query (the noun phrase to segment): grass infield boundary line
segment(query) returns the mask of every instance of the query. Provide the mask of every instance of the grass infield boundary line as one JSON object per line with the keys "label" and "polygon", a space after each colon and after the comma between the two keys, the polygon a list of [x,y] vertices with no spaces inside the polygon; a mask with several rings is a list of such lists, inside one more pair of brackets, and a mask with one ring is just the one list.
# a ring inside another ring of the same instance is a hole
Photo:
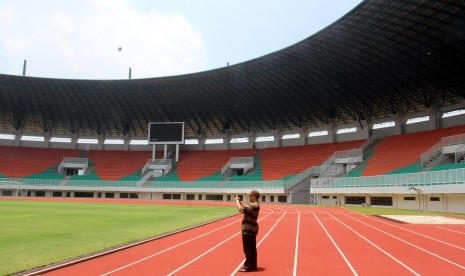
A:
{"label": "grass infield boundary line", "polygon": [[100,257],[114,253],[120,251],[143,244],[160,239],[190,230],[210,224],[219,221],[236,216],[239,214],[235,214],[223,217],[222,217],[199,224],[170,232],[144,240],[113,248],[100,252],[86,256],[75,259],[70,261],[66,261],[62,263],[54,264],[39,268],[13,274],[19,276],[33,276],[42,274],[83,262]]}

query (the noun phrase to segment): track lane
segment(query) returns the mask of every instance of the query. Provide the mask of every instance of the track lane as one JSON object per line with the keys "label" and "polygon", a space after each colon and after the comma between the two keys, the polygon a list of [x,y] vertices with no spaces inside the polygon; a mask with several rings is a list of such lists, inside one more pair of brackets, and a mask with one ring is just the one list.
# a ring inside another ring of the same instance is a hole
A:
{"label": "track lane", "polygon": [[[458,234],[460,234],[457,236],[451,237],[455,242],[457,238],[458,239],[459,239],[464,236],[459,236],[461,235],[465,235],[465,226],[455,227],[454,227],[450,225],[441,225],[439,226],[435,226],[438,228],[446,231],[451,232]],[[440,233],[443,234],[440,236],[444,237],[444,233]],[[465,244],[465,240],[463,240],[464,245]],[[446,233],[449,234],[451,233]]]}
{"label": "track lane", "polygon": [[[438,256],[445,256],[460,264],[465,254],[455,254],[451,249],[462,251],[447,244],[447,242],[459,248],[464,240],[463,228],[447,225],[442,229],[434,225],[418,225],[400,224],[375,217],[368,216],[338,207],[333,208],[272,204],[262,204],[262,211],[259,218],[260,232],[257,237],[259,274],[264,275],[349,275],[364,275],[368,274],[387,275],[412,275],[419,271],[421,275],[431,275],[441,273],[441,275],[464,274],[460,267],[447,264],[443,260],[393,237],[411,238],[412,242],[436,251]],[[243,217],[239,214],[232,217],[131,248],[42,275],[205,275],[234,275],[244,260],[240,232],[240,222]],[[429,248],[432,242],[439,245],[433,249]],[[422,264],[431,260],[431,264]]]}
{"label": "track lane", "polygon": [[169,275],[182,267],[188,263],[195,261],[201,254],[207,254],[218,245],[235,238],[239,236],[238,234],[237,227],[231,226],[215,232],[210,235],[205,236],[190,243],[173,249],[148,260],[142,263],[137,264],[120,271],[108,275],[116,276],[121,275]]}
{"label": "track lane", "polygon": [[444,235],[444,232],[437,225],[415,224],[404,224],[398,225],[394,222],[385,222],[384,220],[364,215],[358,216],[351,216],[350,214],[346,214],[346,216],[363,224],[368,225],[372,228],[377,228],[398,238],[405,240],[430,252],[437,254],[454,262],[455,261],[465,266],[465,245],[464,247],[465,239],[457,233],[448,233],[448,235]]}
{"label": "track lane", "polygon": [[[218,259],[234,261],[236,263],[242,259],[242,252],[240,230],[242,215],[238,215],[239,220],[226,230],[218,231],[218,236],[214,239],[210,236],[206,237],[195,244],[191,244],[187,247],[185,246],[169,253],[152,260],[149,264],[135,266],[119,274],[113,275],[147,275],[146,273],[153,275],[198,275],[195,273],[200,273],[203,275],[227,275],[231,268],[224,263],[220,263]],[[261,220],[269,219],[273,221],[276,215],[273,210],[268,210],[263,213]],[[220,249],[230,247],[235,248],[235,251],[227,250],[224,255],[217,252]],[[214,260],[209,262],[205,265],[198,265],[211,256],[214,256]],[[156,273],[150,270],[148,267],[156,267]],[[263,226],[266,228],[266,224]]]}
{"label": "track lane", "polygon": [[429,239],[417,233],[405,230],[382,222],[371,219],[367,216],[354,213],[353,217],[349,214],[343,214],[339,219],[363,235],[369,237],[382,248],[403,262],[416,271],[423,275],[435,275],[447,273],[451,275],[460,275],[465,273],[465,255],[463,250],[449,245],[436,240]]}
{"label": "track lane", "polygon": [[[257,246],[259,250],[258,259],[258,266],[262,272],[261,275],[292,275],[294,264],[295,244],[297,221],[298,212],[287,208],[285,209],[281,209],[282,218],[276,225],[272,231],[267,235],[266,239],[257,240]],[[278,213],[280,210],[276,210]]]}
{"label": "track lane", "polygon": [[[243,262],[244,256],[242,247],[241,228],[241,224],[240,222],[235,225],[236,235],[233,239],[229,240],[225,243],[218,246],[208,254],[201,256],[199,256],[206,252],[200,252],[197,259],[191,263],[185,264],[186,266],[181,269],[177,269],[173,275],[229,275],[233,271],[237,271],[236,267]],[[275,209],[266,208],[262,208],[258,221],[260,226],[260,230],[257,239],[258,262],[260,266],[260,262],[261,248],[260,250],[259,242],[265,238],[267,232],[272,231],[273,227],[279,220],[282,215],[282,212]]]}
{"label": "track lane", "polygon": [[[210,250],[217,260],[218,256],[223,256],[225,260],[231,260],[232,263],[230,267],[225,266],[224,272],[216,269],[210,269],[212,265],[211,261],[206,271],[205,266],[202,269],[204,275],[226,275],[236,265],[243,260],[242,245],[240,238],[240,223],[242,218],[241,214],[237,216],[167,237],[145,244],[71,266],[45,274],[46,275],[147,275],[166,275],[176,270],[189,263],[195,264],[204,258],[195,259],[200,255]],[[273,214],[273,210],[265,207],[261,214],[261,220],[260,224],[262,232],[268,230],[276,221],[280,214]],[[225,239],[231,239],[225,246],[229,249],[235,248],[233,250],[226,250],[226,254],[218,254],[210,249],[223,243]],[[176,272],[176,275],[184,273],[192,275],[191,265],[187,265],[186,269],[182,269]],[[214,268],[218,267],[219,263],[214,261]],[[227,245],[232,244],[231,247]]]}
{"label": "track lane", "polygon": [[120,251],[113,253],[94,259],[83,262],[44,274],[42,275],[104,275],[110,272],[118,272],[119,269],[126,269],[134,265],[145,266],[153,259],[158,259],[160,255],[169,254],[181,248],[191,247],[200,240],[209,239],[214,235],[218,235],[217,232],[222,231],[236,232],[237,228],[237,224],[241,222],[241,217],[235,216],[203,226],[162,238]]}
{"label": "track lane", "polygon": [[407,265],[402,261],[391,254],[385,251],[383,247],[373,241],[371,236],[365,235],[357,230],[348,225],[343,223],[338,215],[339,212],[334,210],[322,211],[326,215],[323,224],[334,237],[335,241],[339,246],[353,267],[357,274],[362,275],[370,275],[374,274],[379,275],[418,275],[416,271]]}
{"label": "track lane", "polygon": [[353,274],[352,272],[336,249],[317,219],[322,215],[320,211],[311,209],[307,210],[302,210],[301,227],[299,241],[300,246],[299,247],[297,275],[349,275]]}
{"label": "track lane", "polygon": [[[347,212],[344,214],[352,216],[364,221],[369,224],[379,223],[391,226],[391,227],[405,231],[419,236],[422,238],[431,240],[463,250],[465,250],[465,239],[459,234],[465,235],[465,225],[443,224],[445,225],[437,224],[412,224],[393,221],[375,216],[369,216],[355,212],[353,213]],[[447,233],[447,235],[442,231],[438,231],[438,229],[448,230],[454,233]],[[464,232],[460,232],[461,229]]]}

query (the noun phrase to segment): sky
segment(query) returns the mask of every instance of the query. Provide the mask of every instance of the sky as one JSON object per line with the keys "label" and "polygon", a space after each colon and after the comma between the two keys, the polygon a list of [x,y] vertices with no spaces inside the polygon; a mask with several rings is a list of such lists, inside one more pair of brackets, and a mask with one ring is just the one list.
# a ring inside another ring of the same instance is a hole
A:
{"label": "sky", "polygon": [[362,0],[39,0],[0,0],[0,74],[23,75],[23,61],[27,59],[26,76],[71,79],[128,79],[130,67],[132,79],[169,76],[206,71],[240,63],[286,48],[316,33],[336,21],[359,4]]}

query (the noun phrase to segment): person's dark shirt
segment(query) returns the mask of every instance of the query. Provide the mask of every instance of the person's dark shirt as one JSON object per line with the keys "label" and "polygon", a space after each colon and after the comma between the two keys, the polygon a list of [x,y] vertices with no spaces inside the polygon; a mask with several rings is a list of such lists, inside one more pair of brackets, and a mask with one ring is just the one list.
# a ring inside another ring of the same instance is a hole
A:
{"label": "person's dark shirt", "polygon": [[260,210],[260,206],[258,202],[250,202],[244,207],[243,207],[241,211],[244,215],[243,217],[241,230],[243,234],[250,234],[257,235],[258,233],[259,227],[257,221],[259,214]]}

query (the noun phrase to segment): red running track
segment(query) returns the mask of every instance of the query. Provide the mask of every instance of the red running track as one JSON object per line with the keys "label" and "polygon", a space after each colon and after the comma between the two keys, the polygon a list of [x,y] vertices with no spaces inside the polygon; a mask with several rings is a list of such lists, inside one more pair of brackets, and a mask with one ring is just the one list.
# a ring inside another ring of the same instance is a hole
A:
{"label": "red running track", "polygon": [[[338,207],[328,208],[292,205],[263,204],[259,220],[260,232],[257,238],[259,271],[255,274],[266,275],[433,275],[465,275],[465,225],[418,225],[399,223],[357,213]],[[241,214],[229,218],[113,253],[45,273],[41,271],[41,275],[214,275],[236,275],[244,260],[241,243],[240,228]]]}

